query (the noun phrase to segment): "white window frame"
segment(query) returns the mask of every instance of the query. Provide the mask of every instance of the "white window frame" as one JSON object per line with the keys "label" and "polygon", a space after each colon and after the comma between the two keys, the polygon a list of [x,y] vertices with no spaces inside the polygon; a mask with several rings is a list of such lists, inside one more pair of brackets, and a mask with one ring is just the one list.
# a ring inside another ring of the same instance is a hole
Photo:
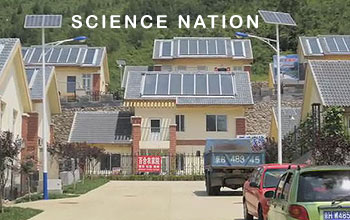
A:
{"label": "white window frame", "polygon": [[[159,118],[150,118],[149,122],[150,128],[150,133],[155,134],[160,134],[161,132],[161,119]],[[157,119],[159,122],[159,131],[157,132],[152,131],[152,121],[156,121]]]}
{"label": "white window frame", "polygon": [[[82,86],[85,91],[91,91],[92,89],[92,74],[83,74],[82,77]],[[90,88],[87,88],[88,87]]]}
{"label": "white window frame", "polygon": [[[227,132],[228,130],[228,119],[227,115],[217,114],[206,114],[206,119],[205,117],[206,123],[206,132]],[[215,116],[215,131],[208,131],[208,130],[207,127],[208,129],[207,118],[208,116]],[[218,116],[225,116],[226,128],[226,130],[220,131],[218,131]]]}

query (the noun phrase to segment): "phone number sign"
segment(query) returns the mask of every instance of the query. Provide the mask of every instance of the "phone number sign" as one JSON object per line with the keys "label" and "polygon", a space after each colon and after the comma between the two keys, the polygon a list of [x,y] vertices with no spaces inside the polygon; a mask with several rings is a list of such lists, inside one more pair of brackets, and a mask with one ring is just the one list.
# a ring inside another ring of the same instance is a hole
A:
{"label": "phone number sign", "polygon": [[140,172],[161,172],[161,156],[138,156],[138,160],[137,165],[139,173]]}

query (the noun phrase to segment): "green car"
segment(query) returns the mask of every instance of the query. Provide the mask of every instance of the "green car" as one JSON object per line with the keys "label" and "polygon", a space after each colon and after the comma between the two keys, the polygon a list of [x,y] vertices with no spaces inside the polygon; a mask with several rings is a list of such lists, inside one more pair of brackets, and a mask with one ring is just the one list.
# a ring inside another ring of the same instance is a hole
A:
{"label": "green car", "polygon": [[269,201],[270,206],[267,219],[272,220],[350,220],[350,167],[330,166],[315,166],[288,170],[281,178],[275,191],[267,191],[264,196],[271,199]]}

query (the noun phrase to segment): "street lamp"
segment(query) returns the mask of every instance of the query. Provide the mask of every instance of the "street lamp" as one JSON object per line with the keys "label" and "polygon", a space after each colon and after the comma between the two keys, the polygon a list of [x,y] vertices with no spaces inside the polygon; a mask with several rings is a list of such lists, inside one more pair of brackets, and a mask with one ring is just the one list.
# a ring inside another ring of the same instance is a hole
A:
{"label": "street lamp", "polygon": [[116,60],[116,62],[118,66],[120,69],[120,84],[122,88],[123,73],[123,67],[127,66],[126,65],[126,61],[124,60]]}
{"label": "street lamp", "polygon": [[[282,155],[282,139],[281,104],[281,90],[280,67],[280,48],[279,29],[279,25],[283,25],[296,26],[296,24],[290,15],[291,14],[281,12],[277,12],[258,10],[265,23],[274,24],[276,25],[276,39],[272,39],[253,35],[241,32],[236,32],[236,37],[247,38],[254,38],[264,42],[270,46],[277,54],[277,103],[278,119],[277,117],[278,125],[278,164],[282,164],[283,160]],[[275,42],[276,46],[273,45]]]}
{"label": "street lamp", "polygon": [[49,199],[48,190],[48,180],[47,157],[47,151],[46,122],[45,124],[46,116],[46,92],[45,94],[46,88],[46,81],[45,77],[46,73],[45,74],[46,61],[45,57],[46,53],[45,51],[45,47],[48,46],[54,47],[66,42],[75,41],[82,41],[88,39],[84,36],[81,36],[69,39],[59,41],[45,44],[45,28],[61,28],[62,22],[62,15],[27,15],[25,19],[24,28],[41,29],[42,31],[42,93],[42,106],[43,104],[42,111],[42,139],[43,157],[42,161],[43,171],[43,196],[44,200]]}

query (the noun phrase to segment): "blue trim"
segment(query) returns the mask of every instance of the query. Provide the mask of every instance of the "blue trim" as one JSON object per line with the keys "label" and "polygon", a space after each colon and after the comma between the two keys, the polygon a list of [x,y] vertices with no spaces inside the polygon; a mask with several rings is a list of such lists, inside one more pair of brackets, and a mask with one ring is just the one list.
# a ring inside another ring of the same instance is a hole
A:
{"label": "blue trim", "polygon": [[48,200],[49,199],[48,190],[48,174],[49,173],[45,172],[43,174],[43,196],[44,200]]}

